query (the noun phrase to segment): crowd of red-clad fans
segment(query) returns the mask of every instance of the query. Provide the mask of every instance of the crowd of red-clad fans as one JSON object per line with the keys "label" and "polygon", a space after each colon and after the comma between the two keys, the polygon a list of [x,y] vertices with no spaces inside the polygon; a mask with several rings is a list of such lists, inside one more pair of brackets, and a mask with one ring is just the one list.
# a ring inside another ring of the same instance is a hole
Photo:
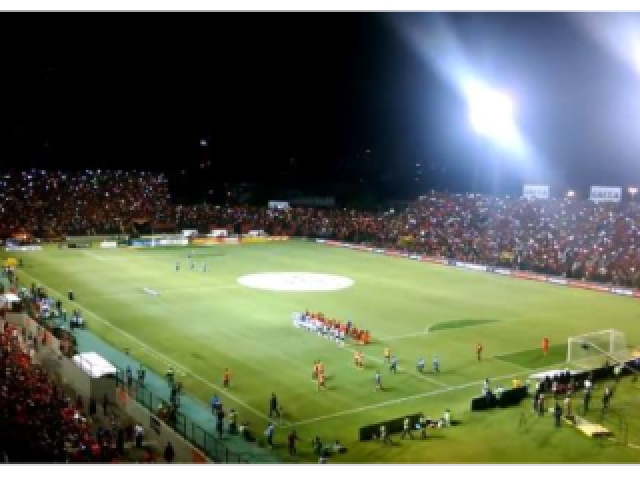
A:
{"label": "crowd of red-clad fans", "polygon": [[0,334],[0,461],[15,463],[101,462],[109,462],[115,460],[117,448],[112,448],[117,439],[107,429],[92,433],[82,410],[81,398],[77,399],[75,404],[53,383],[41,367],[31,363],[29,355],[24,353],[19,340],[20,334],[15,327],[6,323]]}
{"label": "crowd of red-clad fans", "polygon": [[174,205],[169,198],[167,181],[162,175],[137,172],[88,171],[74,174],[33,170],[0,176],[0,230],[24,230],[37,235],[51,237],[71,234],[114,233],[130,233],[132,225],[143,218],[153,221],[159,229],[197,229],[204,234],[214,228],[243,233],[253,230],[263,230],[269,234],[327,238],[486,264],[504,266],[596,281],[611,282],[617,285],[640,287],[640,233],[640,208],[636,202],[600,203],[574,198],[539,200],[467,194],[462,195],[434,193],[421,197],[400,211],[367,212],[339,209],[295,208],[275,211],[264,207],[199,205],[189,206]]}
{"label": "crowd of red-clad fans", "polygon": [[163,175],[142,172],[134,172],[89,170],[75,173],[32,169],[28,171],[12,172],[0,176],[0,226],[5,229],[24,229],[40,236],[73,235],[84,235],[96,233],[120,233],[122,229],[130,226],[132,221],[141,218],[159,216],[166,212],[169,204],[168,185]]}

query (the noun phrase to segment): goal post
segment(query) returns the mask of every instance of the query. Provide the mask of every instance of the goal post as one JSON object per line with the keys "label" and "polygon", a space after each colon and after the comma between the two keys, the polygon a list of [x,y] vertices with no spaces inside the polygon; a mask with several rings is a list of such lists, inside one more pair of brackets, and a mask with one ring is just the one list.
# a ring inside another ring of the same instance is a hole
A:
{"label": "goal post", "polygon": [[567,358],[567,362],[586,369],[591,369],[600,367],[606,364],[615,364],[627,362],[631,357],[627,343],[625,333],[614,329],[608,329],[600,331],[586,333],[581,335],[573,336],[568,338]]}

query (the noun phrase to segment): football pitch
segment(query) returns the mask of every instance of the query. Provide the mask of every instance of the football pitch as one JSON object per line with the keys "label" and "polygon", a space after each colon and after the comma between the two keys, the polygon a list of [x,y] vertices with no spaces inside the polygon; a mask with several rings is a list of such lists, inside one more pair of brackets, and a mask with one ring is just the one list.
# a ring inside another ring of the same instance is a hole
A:
{"label": "football pitch", "polygon": [[[491,463],[510,462],[638,462],[640,455],[640,388],[628,378],[621,381],[604,424],[617,433],[613,441],[592,439],[567,426],[556,428],[550,415],[540,418],[532,413],[530,399],[515,407],[470,413],[470,400],[481,393],[483,380],[509,388],[514,377],[524,382],[530,373],[565,366],[567,337],[612,327],[626,333],[629,345],[640,345],[640,302],[634,299],[337,248],[294,239],[288,242],[191,248],[105,249],[61,249],[46,246],[42,251],[2,255],[23,257],[24,267],[17,272],[22,283],[43,285],[51,296],[64,299],[70,289],[76,293],[76,305],[66,302],[67,309],[80,308],[91,331],[162,374],[169,363],[174,365],[187,392],[207,404],[216,392],[227,408],[236,408],[240,422],[248,418],[259,439],[266,426],[270,394],[275,392],[286,416],[276,432],[277,452],[287,462],[286,435],[294,428],[300,437],[298,461],[317,462],[311,451],[311,439],[317,435],[326,443],[338,440],[348,448],[347,454],[331,456],[331,462]],[[447,408],[460,425],[429,431],[429,439],[402,440],[396,435],[391,446],[356,440],[360,426],[420,412],[433,419],[440,418]],[[292,312],[315,311],[371,331],[372,344],[362,347],[366,368],[358,369],[353,366],[354,345],[343,346],[292,325]],[[325,291],[286,291],[301,283],[303,275],[292,275],[281,291],[253,288],[237,281],[248,275],[281,272],[316,273],[342,277],[354,282],[334,291],[324,282]],[[324,362],[328,387],[320,392],[310,374],[315,359]],[[398,359],[399,371],[394,375],[383,361],[383,348],[389,347]],[[222,389],[222,377],[225,367],[232,371],[231,388]],[[543,356],[539,344],[547,336],[553,344],[549,355]],[[484,359],[478,363],[474,352],[478,341],[484,345]],[[599,408],[603,384],[597,386],[593,402],[594,411]],[[426,359],[426,372],[420,375],[415,368],[418,357]],[[381,373],[383,391],[374,389],[374,372]],[[187,253],[194,252],[196,270],[189,269]],[[431,367],[434,355],[439,358],[440,372],[435,374]]]}

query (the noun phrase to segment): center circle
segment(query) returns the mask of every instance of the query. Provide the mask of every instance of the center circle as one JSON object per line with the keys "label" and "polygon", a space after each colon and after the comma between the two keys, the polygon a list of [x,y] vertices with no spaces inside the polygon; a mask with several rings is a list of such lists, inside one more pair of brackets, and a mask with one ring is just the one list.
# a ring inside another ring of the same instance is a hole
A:
{"label": "center circle", "polygon": [[246,275],[238,278],[237,282],[241,285],[252,288],[264,290],[294,292],[330,291],[339,290],[351,287],[355,283],[352,279],[347,277],[335,275],[318,273],[296,272],[266,272]]}

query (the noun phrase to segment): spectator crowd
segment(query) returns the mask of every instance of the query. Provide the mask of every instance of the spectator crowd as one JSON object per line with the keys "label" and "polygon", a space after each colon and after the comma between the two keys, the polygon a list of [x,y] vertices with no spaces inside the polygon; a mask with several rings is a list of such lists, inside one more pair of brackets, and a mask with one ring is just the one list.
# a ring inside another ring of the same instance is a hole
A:
{"label": "spectator crowd", "polygon": [[131,233],[137,222],[151,222],[158,231],[194,229],[206,234],[212,229],[225,229],[232,233],[246,233],[250,230],[264,230],[267,234],[325,238],[485,264],[513,268],[640,288],[640,207],[636,202],[599,203],[573,198],[538,200],[470,194],[429,193],[412,202],[403,211],[367,212],[343,209],[295,208],[274,211],[266,207],[208,205],[176,205],[171,202],[167,181],[163,175],[141,172],[87,171],[75,173],[32,171],[0,175],[0,228],[5,236],[23,233],[45,238],[102,233]]}
{"label": "spectator crowd", "polygon": [[0,338],[0,433],[0,460],[13,463],[106,462],[113,461],[117,456],[112,440],[116,440],[106,431],[92,432],[89,422],[83,412],[81,396],[74,403],[48,376],[41,367],[32,363],[29,355],[25,353],[20,341],[20,335],[14,326],[1,321],[4,325]]}

